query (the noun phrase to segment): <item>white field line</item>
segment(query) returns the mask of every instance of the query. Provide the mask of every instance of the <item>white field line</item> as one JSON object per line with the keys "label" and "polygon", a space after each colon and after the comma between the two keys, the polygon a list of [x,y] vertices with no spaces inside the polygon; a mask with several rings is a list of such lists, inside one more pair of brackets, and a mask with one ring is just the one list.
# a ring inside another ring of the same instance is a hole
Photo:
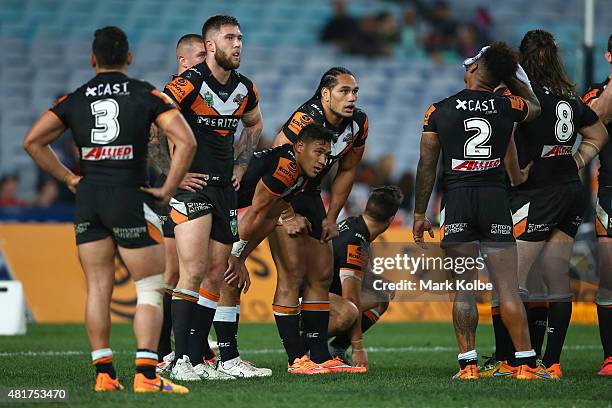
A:
{"label": "white field line", "polygon": [[[373,353],[412,353],[435,352],[457,352],[457,347],[437,346],[409,346],[407,347],[366,347],[367,351]],[[0,352],[0,357],[14,357],[18,356],[35,357],[60,357],[90,355],[90,351],[64,350],[58,351],[28,351],[6,352]],[[245,349],[240,351],[242,355],[265,354],[281,354],[285,352],[285,349],[276,348],[274,349]],[[586,351],[601,350],[601,346],[597,345],[570,345],[564,346],[564,350]],[[135,351],[119,350],[113,350],[113,354],[133,354]]]}

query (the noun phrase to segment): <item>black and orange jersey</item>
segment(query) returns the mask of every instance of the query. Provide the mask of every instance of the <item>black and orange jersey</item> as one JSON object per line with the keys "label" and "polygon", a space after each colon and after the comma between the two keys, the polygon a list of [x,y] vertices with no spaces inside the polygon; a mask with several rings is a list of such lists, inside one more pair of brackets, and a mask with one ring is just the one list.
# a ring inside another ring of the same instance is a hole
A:
{"label": "black and orange jersey", "polygon": [[80,168],[85,180],[100,184],[109,185],[142,186],[148,184],[147,160],[150,126],[160,114],[174,108],[172,100],[154,88],[151,84],[130,78],[121,72],[106,72],[99,74],[73,92],[58,99],[50,110],[71,130],[80,154]]}
{"label": "black and orange jersey", "polygon": [[321,103],[320,99],[311,99],[304,103],[295,111],[284,125],[282,129],[283,133],[293,144],[302,128],[312,122],[316,122],[322,125],[334,133],[334,139],[332,145],[332,150],[326,166],[319,174],[309,185],[308,190],[319,190],[321,181],[324,177],[338,160],[352,149],[361,148],[364,146],[368,135],[368,119],[366,113],[356,107],[351,118],[344,119],[339,126],[335,127],[327,122]]}
{"label": "black and orange jersey", "polygon": [[[608,142],[602,149],[599,154],[600,167],[599,172],[598,181],[600,186],[612,186],[612,143]],[[600,96],[603,91],[610,82],[610,78],[607,78],[604,82],[592,85],[582,98],[583,102],[589,105]],[[605,126],[609,135],[612,135],[612,122]]]}
{"label": "black and orange jersey", "polygon": [[367,270],[369,261],[370,243],[370,238],[369,231],[362,216],[350,217],[342,221],[338,224],[339,236],[333,239],[334,263],[334,273],[339,274],[343,269],[361,280],[363,273]]}
{"label": "black and orange jersey", "polygon": [[423,133],[433,133],[439,138],[444,166],[443,174],[444,186],[446,190],[457,187],[498,186],[505,186],[505,171],[503,161],[515,123],[524,121],[528,114],[528,105],[526,100],[518,96],[510,95],[498,95],[494,93],[464,89],[456,94],[430,106],[424,118]]}
{"label": "black and orange jersey", "polygon": [[189,171],[206,174],[208,178],[207,183],[211,185],[226,186],[231,183],[234,155],[233,145],[236,131],[243,115],[257,107],[259,98],[257,89],[254,83],[244,76],[232,70],[226,85],[219,83],[204,61],[194,66],[175,78],[165,86],[164,92],[176,102],[193,131],[197,142],[197,150]]}
{"label": "black and orange jersey", "polygon": [[248,207],[251,203],[254,195],[257,184],[261,180],[265,188],[272,194],[288,201],[303,190],[308,184],[310,179],[305,175],[301,175],[297,163],[293,147],[293,145],[287,144],[254,153],[247,169],[241,181],[240,188],[237,194],[238,198],[238,208]]}
{"label": "black and orange jersey", "polygon": [[541,104],[541,115],[532,121],[518,124],[515,134],[515,141],[517,149],[520,167],[524,167],[533,160],[533,166],[530,171],[528,180],[517,188],[521,189],[528,189],[544,187],[553,183],[573,181],[579,181],[578,171],[573,156],[572,147],[576,141],[579,129],[586,126],[590,126],[598,120],[597,115],[577,97],[563,97],[553,94],[547,89],[534,85],[533,90]]}

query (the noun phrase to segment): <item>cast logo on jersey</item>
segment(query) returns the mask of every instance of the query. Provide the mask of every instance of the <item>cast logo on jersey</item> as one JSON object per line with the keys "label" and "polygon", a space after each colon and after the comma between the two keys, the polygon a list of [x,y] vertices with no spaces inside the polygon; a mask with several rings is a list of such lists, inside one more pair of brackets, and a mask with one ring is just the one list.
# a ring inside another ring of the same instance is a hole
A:
{"label": "cast logo on jersey", "polygon": [[544,158],[560,156],[568,155],[572,155],[572,146],[554,145],[544,145],[542,151],[541,157]]}
{"label": "cast logo on jersey", "polygon": [[96,85],[92,87],[87,87],[85,95],[86,97],[93,96],[124,96],[131,95],[127,88],[128,86],[128,82],[124,82],[122,83],[117,83],[113,84],[103,83]]}
{"label": "cast logo on jersey", "polygon": [[109,160],[129,160],[133,159],[133,145],[122,145],[120,146],[109,146],[87,147],[81,147],[81,154],[82,160],[94,161]]}
{"label": "cast logo on jersey", "polygon": [[459,110],[460,109],[468,111],[476,111],[480,112],[485,111],[495,111],[494,103],[494,99],[484,100],[486,101],[474,100],[464,100],[456,99],[457,104],[455,109]]}
{"label": "cast logo on jersey", "polygon": [[279,160],[277,167],[273,175],[273,177],[280,181],[287,187],[288,187],[295,183],[298,176],[297,166],[295,162],[283,157],[282,156]]}
{"label": "cast logo on jersey", "polygon": [[295,134],[298,135],[301,130],[307,125],[313,122],[313,118],[305,113],[300,112],[296,112],[291,119],[288,126],[291,131]]}
{"label": "cast logo on jersey", "polygon": [[362,253],[361,247],[358,245],[351,244],[347,245],[347,256],[346,261],[347,263],[361,267],[363,262]]}
{"label": "cast logo on jersey", "polygon": [[452,159],[452,171],[466,171],[470,172],[475,171],[482,171],[492,169],[500,166],[501,160],[499,158],[491,160],[476,160]]}
{"label": "cast logo on jersey", "polygon": [[177,77],[170,82],[166,85],[167,89],[172,93],[176,100],[179,104],[186,96],[194,90],[194,88],[191,82],[181,77]]}

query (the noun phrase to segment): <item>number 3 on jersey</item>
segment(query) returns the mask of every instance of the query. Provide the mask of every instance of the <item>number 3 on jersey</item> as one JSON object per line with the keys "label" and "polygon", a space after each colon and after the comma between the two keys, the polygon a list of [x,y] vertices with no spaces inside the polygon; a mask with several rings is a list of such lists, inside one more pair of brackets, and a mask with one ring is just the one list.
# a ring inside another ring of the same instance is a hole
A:
{"label": "number 3 on jersey", "polygon": [[556,112],[557,120],[555,126],[555,135],[558,141],[565,142],[569,140],[572,136],[574,132],[573,115],[573,111],[569,103],[565,101],[559,101],[556,106]]}
{"label": "number 3 on jersey", "polygon": [[489,122],[482,118],[471,118],[464,121],[464,128],[467,133],[476,129],[476,134],[467,139],[464,145],[464,158],[488,158],[491,154],[491,146],[486,145],[491,136],[491,126]]}
{"label": "number 3 on jersey", "polygon": [[90,103],[91,111],[95,118],[95,126],[91,131],[91,142],[97,144],[108,144],[116,140],[119,135],[120,130],[120,126],[118,121],[119,107],[118,103],[113,99],[104,99],[96,101]]}

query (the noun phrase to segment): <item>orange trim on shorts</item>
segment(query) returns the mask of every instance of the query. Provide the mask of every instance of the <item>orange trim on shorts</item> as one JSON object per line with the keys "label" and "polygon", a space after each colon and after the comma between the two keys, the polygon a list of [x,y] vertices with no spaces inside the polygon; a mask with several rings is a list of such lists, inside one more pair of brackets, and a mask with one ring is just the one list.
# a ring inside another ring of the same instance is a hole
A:
{"label": "orange trim on shorts", "polygon": [[173,222],[178,225],[187,221],[188,221],[188,217],[186,215],[182,214],[173,208],[171,208],[170,212],[170,216]]}
{"label": "orange trim on shorts", "polygon": [[528,304],[530,308],[542,307],[547,308],[548,308],[548,302],[535,301],[533,302],[529,301]]}
{"label": "orange trim on shorts", "polygon": [[379,317],[377,316],[369,310],[367,310],[362,313],[368,318],[368,319],[374,323],[376,323],[379,319]]}
{"label": "orange trim on shorts", "polygon": [[174,291],[172,295],[174,297],[180,298],[180,299],[196,303],[198,302],[198,298],[196,297],[191,296],[187,294],[185,294],[181,292]]}
{"label": "orange trim on shorts", "polygon": [[241,300],[239,299],[237,299],[235,303],[236,306],[240,306]]}
{"label": "orange trim on shorts", "polygon": [[102,357],[93,361],[92,364],[94,365],[102,363],[112,363],[112,359],[113,360],[112,356],[105,356],[107,357]]}
{"label": "orange trim on shorts", "polygon": [[498,307],[491,307],[491,315],[494,316],[500,315],[500,308]]}
{"label": "orange trim on shorts", "polygon": [[606,236],[608,235],[608,231],[599,218],[595,217],[596,228],[596,232],[597,236]]}
{"label": "orange trim on shorts", "polygon": [[165,291],[164,292],[167,294],[172,295],[174,294],[174,290],[173,289],[169,289],[167,288],[163,290]]}
{"label": "orange trim on shorts", "polygon": [[513,234],[515,238],[516,238],[524,234],[526,230],[527,222],[527,218],[524,218],[515,225],[514,224],[513,230]]}
{"label": "orange trim on shorts", "polygon": [[300,313],[300,307],[298,306],[284,306],[273,304],[272,306],[273,312],[290,315],[296,315]]}
{"label": "orange trim on shorts", "polygon": [[599,307],[607,309],[611,309],[612,307],[612,305],[596,305]]}
{"label": "orange trim on shorts", "polygon": [[158,362],[157,360],[148,358],[136,358],[135,360],[135,364],[137,367],[140,366],[156,366]]}
{"label": "orange trim on shorts", "polygon": [[163,244],[164,242],[163,235],[151,222],[147,221],[146,220],[148,234],[153,240],[159,244]]}
{"label": "orange trim on shorts", "polygon": [[201,296],[209,300],[214,302],[218,302],[220,298],[220,295],[209,292],[203,288],[200,288],[198,292],[200,296]]}
{"label": "orange trim on shorts", "polygon": [[324,303],[302,303],[301,308],[304,311],[320,311],[325,312],[330,310],[330,304],[331,303],[328,302]]}
{"label": "orange trim on shorts", "polygon": [[440,234],[440,239],[443,239],[444,238],[444,234],[445,230],[444,224],[443,224],[441,225],[440,226],[440,230],[439,228]]}

